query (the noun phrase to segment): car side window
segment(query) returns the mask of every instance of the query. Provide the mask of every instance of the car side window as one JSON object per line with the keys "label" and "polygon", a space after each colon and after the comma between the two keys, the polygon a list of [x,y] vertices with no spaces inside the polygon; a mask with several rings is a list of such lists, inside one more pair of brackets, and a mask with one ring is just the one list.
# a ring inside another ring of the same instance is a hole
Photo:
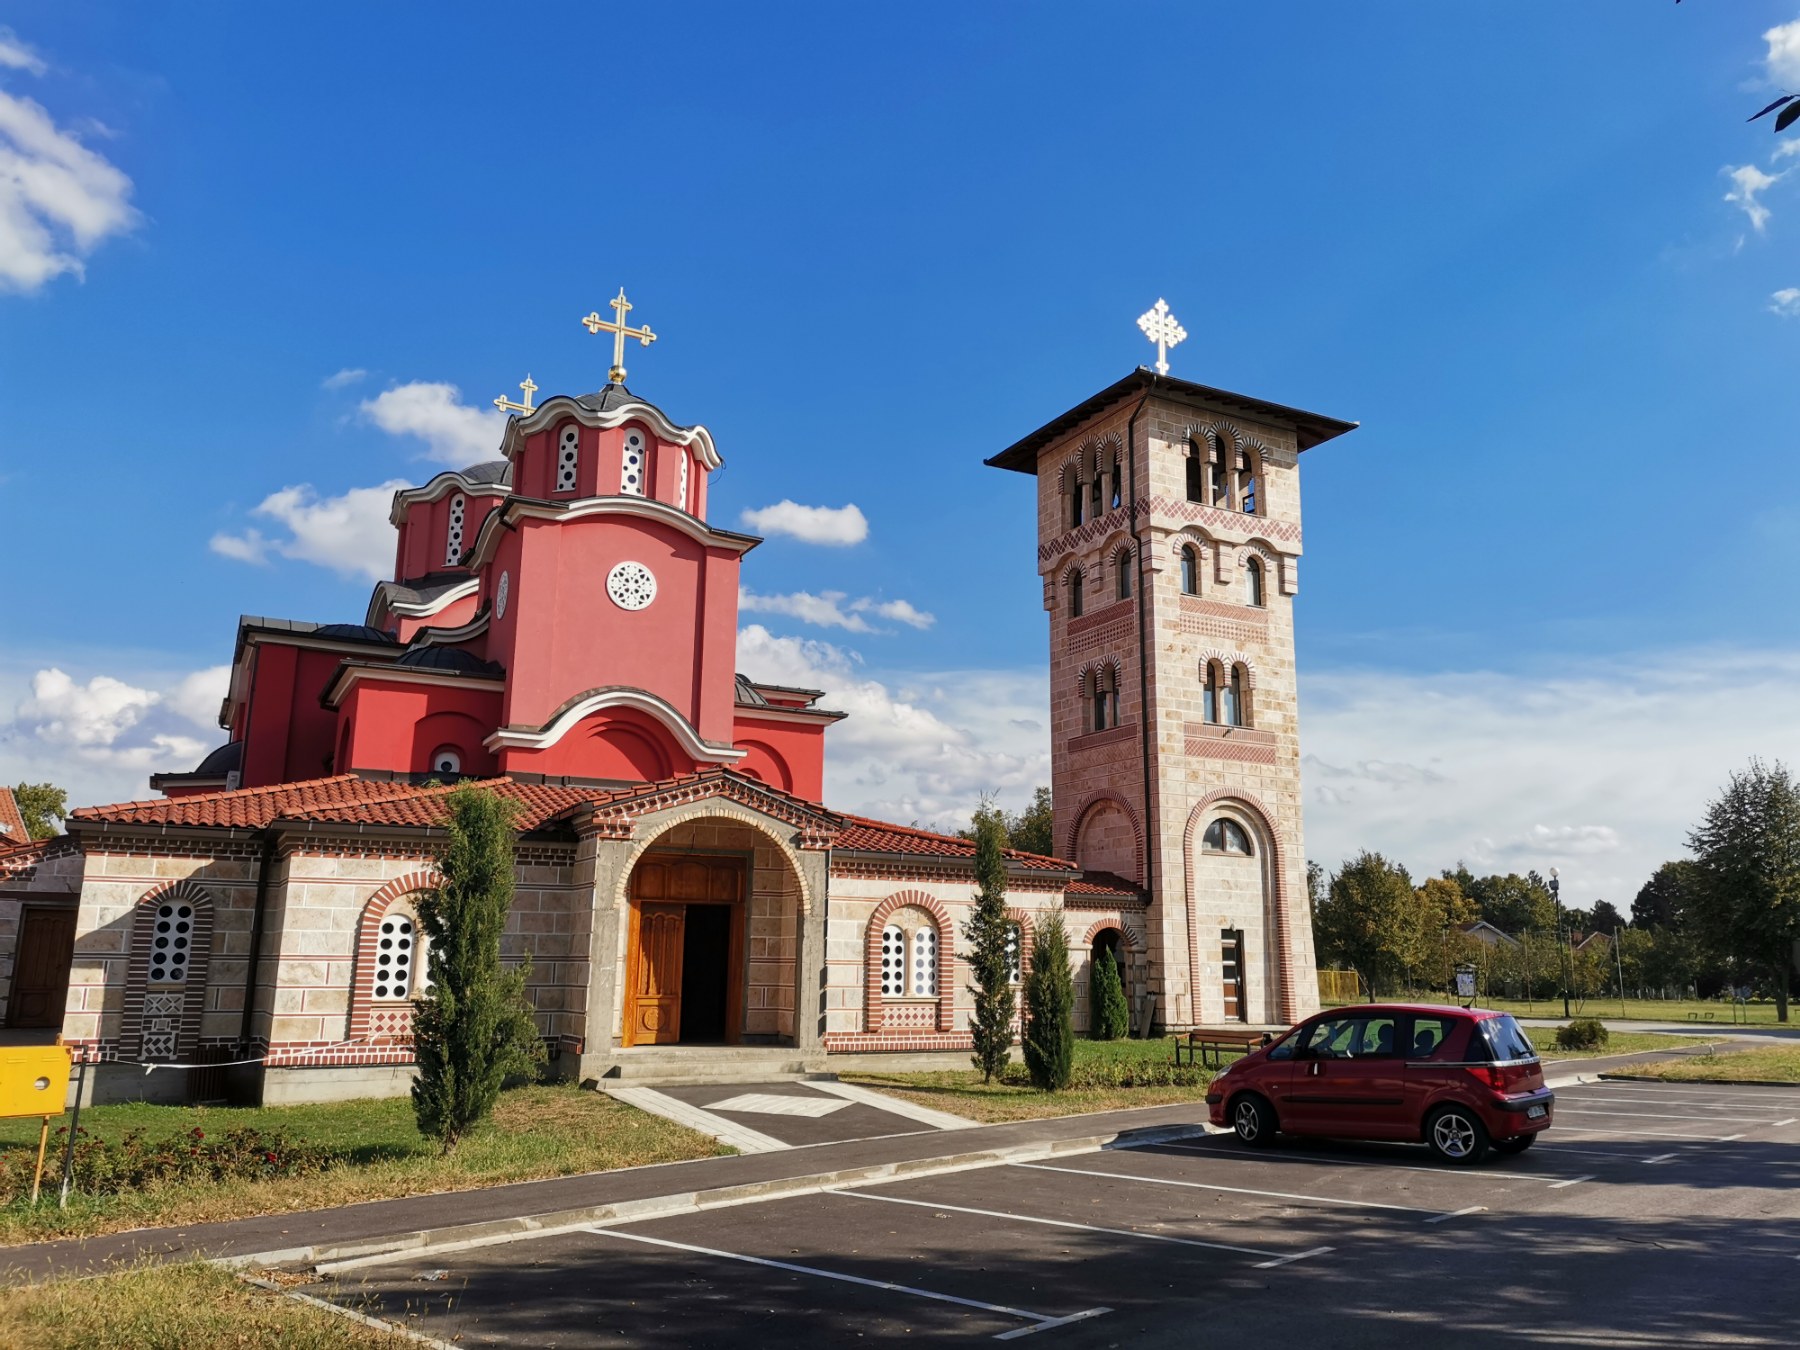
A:
{"label": "car side window", "polygon": [[1291,1060],[1310,1027],[1296,1030],[1271,1047],[1265,1057],[1269,1060]]}
{"label": "car side window", "polygon": [[1415,1015],[1412,1019],[1408,1039],[1407,1058],[1414,1060],[1441,1058],[1446,1050],[1455,1024],[1453,1019],[1441,1016]]}
{"label": "car side window", "polygon": [[1398,1053],[1397,1043],[1398,1019],[1392,1015],[1380,1015],[1367,1018],[1362,1022],[1354,1053],[1356,1058],[1375,1057],[1392,1057]]}
{"label": "car side window", "polygon": [[1364,1019],[1357,1017],[1323,1019],[1314,1025],[1306,1047],[1312,1057],[1323,1059],[1351,1058],[1357,1053]]}

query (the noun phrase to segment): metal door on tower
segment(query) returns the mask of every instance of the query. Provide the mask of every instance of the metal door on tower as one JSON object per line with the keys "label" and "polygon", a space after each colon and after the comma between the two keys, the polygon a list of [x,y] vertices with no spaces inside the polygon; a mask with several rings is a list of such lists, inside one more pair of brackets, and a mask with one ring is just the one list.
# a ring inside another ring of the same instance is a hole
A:
{"label": "metal door on tower", "polygon": [[635,962],[631,973],[636,985],[631,991],[627,1044],[671,1044],[679,1041],[686,905],[642,904],[636,908]]}
{"label": "metal door on tower", "polygon": [[1242,930],[1223,929],[1221,940],[1221,979],[1223,1003],[1223,1015],[1226,1020],[1247,1021],[1247,1010],[1243,993],[1242,974],[1243,935]]}

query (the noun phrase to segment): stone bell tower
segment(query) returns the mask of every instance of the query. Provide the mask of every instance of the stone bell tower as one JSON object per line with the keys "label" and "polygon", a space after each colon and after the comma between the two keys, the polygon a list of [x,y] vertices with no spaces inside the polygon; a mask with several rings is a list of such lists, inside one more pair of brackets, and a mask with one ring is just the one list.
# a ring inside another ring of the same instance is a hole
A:
{"label": "stone bell tower", "polygon": [[[1050,624],[1050,700],[1056,844],[1063,857],[1134,882],[1146,895],[1141,952],[1158,1025],[1174,1028],[1237,1021],[1285,1024],[1317,1007],[1315,962],[1306,895],[1293,613],[1302,543],[1298,460],[1303,452],[1355,428],[1349,423],[1170,377],[1165,358],[1157,371],[1139,368],[986,461],[989,465],[1036,475],[1039,567]],[[1183,335],[1161,303],[1142,323],[1165,350]]]}

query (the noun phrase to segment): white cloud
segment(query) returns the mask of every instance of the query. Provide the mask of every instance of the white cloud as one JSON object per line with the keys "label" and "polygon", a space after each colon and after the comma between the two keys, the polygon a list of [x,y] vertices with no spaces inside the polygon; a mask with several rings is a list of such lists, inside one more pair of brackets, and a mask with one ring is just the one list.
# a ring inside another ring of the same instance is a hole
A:
{"label": "white cloud", "polygon": [[739,633],[738,668],[753,679],[826,690],[820,705],[850,714],[826,733],[826,800],[833,807],[898,822],[951,830],[963,827],[982,796],[991,793],[1012,809],[1024,805],[1036,785],[1049,782],[1049,754],[1041,720],[1048,696],[1042,670],[969,670],[879,678],[855,653],[822,641],[775,636],[754,623]]}
{"label": "white cloud", "polygon": [[270,553],[330,568],[342,576],[381,580],[390,574],[394,559],[395,540],[389,516],[393,491],[409,485],[403,480],[392,480],[373,487],[353,488],[338,496],[320,497],[310,484],[286,487],[270,495],[254,509],[256,514],[283,524],[289,532],[288,538],[269,538],[253,527],[238,535],[216,533],[208,543],[212,551],[235,560],[256,564],[266,564]]}
{"label": "white cloud", "polygon": [[1659,863],[1685,854],[1685,836],[1711,796],[1753,755],[1780,757],[1800,740],[1800,653],[1712,651],[1662,654],[1631,663],[1588,663],[1581,677],[1548,680],[1486,671],[1419,675],[1369,671],[1303,672],[1301,683],[1307,854],[1331,868],[1363,847],[1380,850],[1425,877],[1462,859],[1475,871],[1562,868],[1570,901],[1584,906],[1602,897],[1624,907]]}
{"label": "white cloud", "polygon": [[[131,229],[139,217],[128,201],[133,187],[129,177],[103,157],[84,147],[71,131],[57,126],[47,111],[33,100],[0,91],[0,290],[31,292],[65,273],[84,275],[84,259],[108,237]],[[0,64],[30,70],[35,57],[14,41],[0,44],[11,59],[0,58]]]}
{"label": "white cloud", "polygon": [[170,709],[196,725],[210,730],[218,728],[220,707],[227,693],[231,671],[230,665],[222,664],[188,674],[166,692],[165,701]]}
{"label": "white cloud", "polygon": [[362,368],[343,368],[321,381],[321,388],[328,390],[337,390],[361,381],[367,377],[368,371]]}
{"label": "white cloud", "polygon": [[1761,199],[1761,194],[1785,176],[1785,172],[1769,175],[1754,165],[1743,165],[1724,169],[1734,184],[1733,190],[1725,194],[1724,200],[1740,207],[1749,218],[1754,229],[1759,232],[1764,230],[1772,212]]}
{"label": "white cloud", "polygon": [[786,594],[761,594],[742,587],[739,598],[740,609],[748,612],[778,614],[816,626],[841,628],[849,632],[872,633],[883,631],[873,627],[863,616],[870,614],[921,629],[930,628],[936,621],[934,615],[920,610],[905,600],[879,601],[866,596],[846,603],[847,597],[845,592],[827,591],[816,595],[805,591]]}
{"label": "white cloud", "polygon": [[496,410],[481,410],[460,403],[460,390],[450,383],[417,381],[392,387],[376,397],[362,402],[359,409],[367,419],[389,434],[415,436],[425,442],[429,458],[458,468],[497,457],[506,419]]}
{"label": "white cloud", "polygon": [[33,679],[33,695],[19,706],[18,715],[42,739],[74,747],[111,746],[161,700],[155,691],[133,686],[110,676],[96,676],[82,686],[60,668],[40,670]]}
{"label": "white cloud", "polygon": [[1800,318],[1800,288],[1790,287],[1773,292],[1770,299],[1769,309],[1774,313],[1783,317]]}
{"label": "white cloud", "polygon": [[1792,22],[1769,29],[1763,35],[1767,44],[1766,67],[1770,81],[1788,91],[1800,85],[1800,18]]}
{"label": "white cloud", "polygon": [[47,69],[46,64],[38,54],[19,38],[11,28],[0,25],[0,67],[23,70],[32,75],[43,75]]}
{"label": "white cloud", "polygon": [[868,521],[855,503],[838,508],[806,506],[784,499],[776,504],[763,508],[745,510],[741,517],[744,524],[761,534],[786,535],[803,542],[832,546],[848,546],[863,542],[868,537]]}
{"label": "white cloud", "polygon": [[1776,148],[1772,156],[1772,160],[1777,162],[1786,158],[1800,156],[1800,138],[1790,137],[1777,143]]}

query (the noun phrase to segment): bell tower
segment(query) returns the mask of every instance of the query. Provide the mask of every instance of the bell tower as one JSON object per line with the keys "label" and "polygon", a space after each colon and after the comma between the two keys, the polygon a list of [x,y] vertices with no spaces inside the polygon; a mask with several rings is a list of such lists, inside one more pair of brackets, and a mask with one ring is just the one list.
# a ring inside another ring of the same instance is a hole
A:
{"label": "bell tower", "polygon": [[[1233,1022],[1286,1024],[1318,1006],[1306,887],[1295,670],[1294,609],[1302,544],[1298,459],[1354,425],[1139,368],[986,461],[1037,478],[1038,567],[1049,624],[1052,775],[1057,850],[1087,869],[1128,879],[1143,892],[1147,972],[1157,1025],[1172,1028]],[[1165,350],[1185,336],[1160,304],[1145,332]]]}

